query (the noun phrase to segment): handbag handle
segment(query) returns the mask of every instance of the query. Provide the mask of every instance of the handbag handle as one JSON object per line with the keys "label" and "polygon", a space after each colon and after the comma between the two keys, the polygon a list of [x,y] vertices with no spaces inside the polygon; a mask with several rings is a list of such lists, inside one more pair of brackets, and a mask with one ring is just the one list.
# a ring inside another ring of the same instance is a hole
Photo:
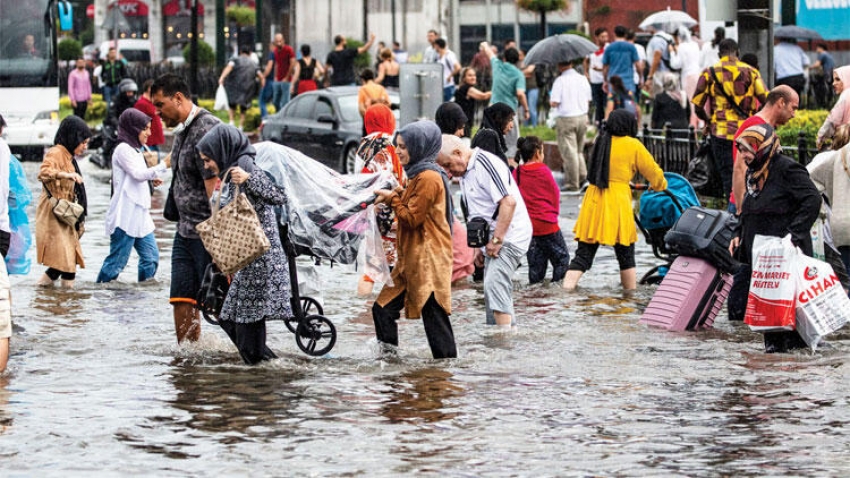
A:
{"label": "handbag handle", "polygon": [[[223,193],[223,189],[227,182],[229,178],[231,172],[233,168],[229,168],[225,173],[221,181],[221,188],[220,188],[217,200],[213,202],[213,206],[211,212],[211,218],[214,220],[221,206],[221,200]],[[239,185],[234,183],[235,188],[232,201],[234,200],[239,196],[240,192]]]}

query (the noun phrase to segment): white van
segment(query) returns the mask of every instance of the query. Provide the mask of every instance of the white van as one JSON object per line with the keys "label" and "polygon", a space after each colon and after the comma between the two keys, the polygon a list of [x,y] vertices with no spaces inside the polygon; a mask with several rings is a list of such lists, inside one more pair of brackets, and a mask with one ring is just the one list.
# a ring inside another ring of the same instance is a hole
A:
{"label": "white van", "polygon": [[[155,58],[152,47],[152,42],[147,39],[118,39],[118,50],[128,62],[133,63],[139,62],[142,63],[154,63],[159,60]],[[115,40],[109,40],[101,43],[100,48],[100,59],[105,61],[110,47],[114,46]]]}

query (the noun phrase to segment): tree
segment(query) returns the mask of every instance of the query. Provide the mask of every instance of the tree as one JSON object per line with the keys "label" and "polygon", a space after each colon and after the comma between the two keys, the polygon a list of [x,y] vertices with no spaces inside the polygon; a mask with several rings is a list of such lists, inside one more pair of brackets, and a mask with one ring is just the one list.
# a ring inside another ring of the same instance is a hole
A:
{"label": "tree", "polygon": [[516,0],[517,6],[522,9],[540,14],[541,23],[540,24],[540,29],[541,39],[546,37],[546,16],[547,12],[562,10],[566,8],[567,4],[566,0]]}

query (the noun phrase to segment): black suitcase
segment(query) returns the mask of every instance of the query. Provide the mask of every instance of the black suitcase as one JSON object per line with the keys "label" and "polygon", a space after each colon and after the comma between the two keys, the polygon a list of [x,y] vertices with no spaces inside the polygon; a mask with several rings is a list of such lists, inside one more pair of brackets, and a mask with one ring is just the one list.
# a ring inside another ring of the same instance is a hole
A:
{"label": "black suitcase", "polygon": [[723,273],[734,273],[741,264],[730,255],[728,248],[733,235],[734,217],[729,213],[724,211],[695,206],[685,210],[679,219],[665,235],[665,241],[669,249],[676,254],[704,259],[712,264]]}

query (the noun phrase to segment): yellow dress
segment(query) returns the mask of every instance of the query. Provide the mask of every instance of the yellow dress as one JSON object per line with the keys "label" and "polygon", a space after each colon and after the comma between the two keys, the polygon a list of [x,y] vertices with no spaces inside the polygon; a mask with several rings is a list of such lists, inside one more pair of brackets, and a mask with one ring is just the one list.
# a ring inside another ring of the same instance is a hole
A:
{"label": "yellow dress", "polygon": [[632,205],[632,193],[629,183],[638,171],[648,180],[653,190],[660,191],[666,189],[667,183],[662,171],[648,151],[638,139],[626,136],[622,137],[612,137],[609,173],[609,187],[603,190],[591,184],[585,194],[574,230],[575,239],[582,242],[612,246],[618,244],[627,246],[637,242],[637,232]]}

